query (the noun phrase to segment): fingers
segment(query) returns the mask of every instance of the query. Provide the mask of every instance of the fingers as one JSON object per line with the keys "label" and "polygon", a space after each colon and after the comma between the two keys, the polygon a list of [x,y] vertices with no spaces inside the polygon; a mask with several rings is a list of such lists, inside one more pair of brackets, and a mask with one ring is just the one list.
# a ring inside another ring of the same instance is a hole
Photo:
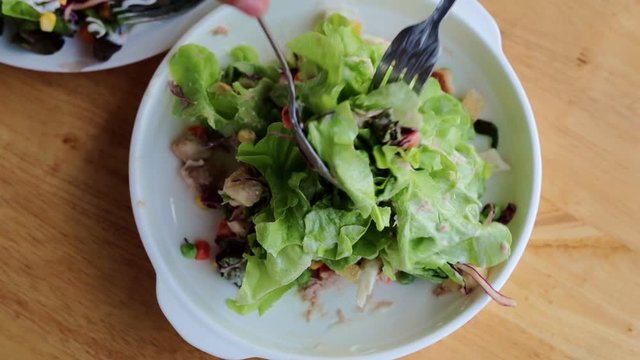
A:
{"label": "fingers", "polygon": [[247,14],[251,16],[259,17],[264,15],[269,5],[269,0],[222,0],[223,3],[229,4],[236,7]]}

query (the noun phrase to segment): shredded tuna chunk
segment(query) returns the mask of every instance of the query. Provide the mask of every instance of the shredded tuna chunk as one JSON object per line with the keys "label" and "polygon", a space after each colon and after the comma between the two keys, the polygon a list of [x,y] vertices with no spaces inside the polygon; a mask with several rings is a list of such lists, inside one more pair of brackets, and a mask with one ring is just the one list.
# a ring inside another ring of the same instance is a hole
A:
{"label": "shredded tuna chunk", "polygon": [[211,155],[211,149],[207,148],[202,140],[189,133],[186,133],[176,140],[172,145],[172,150],[175,155],[184,162],[191,160],[194,161],[205,159]]}
{"label": "shredded tuna chunk", "polygon": [[302,299],[310,303],[305,313],[305,318],[307,322],[312,321],[313,315],[321,309],[319,301],[319,291],[335,286],[339,278],[337,274],[331,271],[330,271],[320,273],[320,279],[312,278],[307,285],[302,291]]}

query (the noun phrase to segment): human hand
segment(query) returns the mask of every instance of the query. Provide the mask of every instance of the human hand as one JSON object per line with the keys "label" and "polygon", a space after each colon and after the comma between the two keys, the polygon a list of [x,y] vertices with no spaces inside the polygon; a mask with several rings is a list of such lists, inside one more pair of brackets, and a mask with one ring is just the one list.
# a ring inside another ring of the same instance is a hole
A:
{"label": "human hand", "polygon": [[263,16],[269,6],[270,0],[220,0],[224,3],[234,6],[247,14],[251,16],[258,17]]}

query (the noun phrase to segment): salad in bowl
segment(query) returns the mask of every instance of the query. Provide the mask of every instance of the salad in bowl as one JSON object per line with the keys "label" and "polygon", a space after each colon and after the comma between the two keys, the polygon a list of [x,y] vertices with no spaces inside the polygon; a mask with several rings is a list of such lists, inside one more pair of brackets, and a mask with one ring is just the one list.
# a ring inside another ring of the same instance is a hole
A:
{"label": "salad in bowl", "polygon": [[[493,172],[509,170],[495,149],[498,144],[498,129],[493,123],[477,118],[482,106],[482,97],[472,90],[461,101],[452,95],[451,71],[439,69],[418,94],[406,82],[388,83],[370,91],[372,75],[386,48],[386,41],[362,35],[362,24],[334,12],[318,23],[313,31],[303,33],[287,44],[290,54],[288,61],[294,75],[307,137],[338,182],[336,187],[311,170],[295,143],[288,112],[288,92],[285,79],[276,63],[264,63],[254,48],[241,44],[230,51],[231,62],[223,68],[216,55],[203,46],[192,44],[182,45],[168,62],[172,80],[167,87],[175,99],[175,114],[190,124],[172,144],[173,153],[181,160],[181,175],[195,194],[198,206],[223,211],[214,242],[184,240],[180,247],[184,257],[211,261],[221,276],[240,287],[235,297],[226,301],[229,308],[239,313],[265,312],[286,293],[296,288],[309,303],[308,320],[316,308],[318,290],[334,285],[338,276],[357,284],[357,306],[364,307],[378,281],[409,285],[419,278],[436,284],[434,295],[460,290],[467,295],[478,287],[502,305],[513,306],[516,302],[496,291],[486,279],[487,271],[506,260],[511,252],[512,235],[507,225],[514,215],[517,206],[481,201],[489,178]],[[477,133],[491,137],[492,148],[479,152],[472,143]]]}
{"label": "salad in bowl", "polygon": [[[443,49],[433,76],[419,94],[403,83],[387,83],[373,92],[368,85],[388,42],[402,29],[425,18],[435,8],[435,1],[409,0],[398,3],[381,0],[282,0],[272,2],[266,17],[275,39],[285,45],[289,66],[294,69],[305,135],[339,183],[335,187],[317,176],[301,157],[288,126],[287,92],[270,45],[257,21],[229,7],[219,7],[190,29],[160,64],[141,102],[132,137],[129,169],[132,207],[142,242],[157,275],[157,302],[170,323],[189,344],[221,358],[336,359],[395,359],[435,343],[468,322],[493,298],[506,306],[514,303],[493,290],[503,287],[524,251],[533,226],[540,193],[540,156],[534,117],[521,84],[502,51],[497,25],[476,0],[457,1],[439,31]],[[213,35],[220,26],[229,30],[225,36]],[[515,297],[526,302],[514,288]]]}

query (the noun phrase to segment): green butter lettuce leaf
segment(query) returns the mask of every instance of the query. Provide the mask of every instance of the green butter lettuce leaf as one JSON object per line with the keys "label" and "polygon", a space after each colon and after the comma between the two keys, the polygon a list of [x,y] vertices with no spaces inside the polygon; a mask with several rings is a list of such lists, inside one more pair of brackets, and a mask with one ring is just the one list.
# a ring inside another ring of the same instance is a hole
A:
{"label": "green butter lettuce leaf", "polygon": [[208,95],[210,103],[217,114],[225,119],[231,119],[232,128],[236,131],[243,129],[250,129],[254,131],[259,135],[264,135],[267,125],[272,122],[278,120],[278,116],[277,111],[268,99],[275,83],[268,78],[261,78],[250,88],[245,88],[238,82],[234,82],[232,87],[220,82],[212,86],[208,91]]}
{"label": "green butter lettuce leaf", "polygon": [[[461,106],[459,101],[442,92],[437,82],[430,80],[419,98],[418,112],[422,115],[424,122],[420,130],[425,145],[407,150],[391,145],[377,146],[372,150],[376,168],[388,171],[388,177],[381,182],[385,185],[377,191],[378,201],[391,200],[397,226],[396,236],[382,252],[385,273],[390,274],[400,271],[434,281],[451,278],[455,281],[461,281],[447,263],[467,262],[480,267],[494,266],[508,257],[511,241],[510,231],[503,225],[498,223],[483,225],[479,220],[481,205],[479,199],[484,191],[486,181],[489,176],[489,168],[468,142],[473,136],[468,115]],[[367,105],[371,99],[361,95],[355,102],[366,110],[375,109],[376,105]],[[405,84],[390,84],[396,86],[397,90],[389,93],[385,109],[393,108],[388,99],[401,92]],[[385,100],[385,96],[372,102],[382,104]]]}
{"label": "green butter lettuce leaf", "polygon": [[338,260],[352,255],[354,244],[364,235],[369,225],[370,219],[366,219],[361,216],[358,211],[347,211],[335,209],[324,204],[319,204],[312,209],[304,218],[304,229],[305,233],[303,241],[303,247],[305,252],[313,254],[318,258],[325,259]]}
{"label": "green butter lettuce leaf", "polygon": [[243,283],[236,298],[228,303],[231,308],[242,314],[256,310],[263,312],[276,300],[292,287],[295,281],[310,265],[313,255],[303,250],[303,242],[305,231],[303,218],[305,213],[311,209],[311,201],[322,189],[317,175],[309,170],[293,140],[293,134],[280,123],[275,123],[269,126],[266,136],[255,144],[244,143],[239,146],[237,160],[252,166],[262,173],[271,191],[269,206],[254,217],[256,232],[255,240],[264,251],[263,256],[249,256]]}
{"label": "green butter lettuce leaf", "polygon": [[279,218],[284,215],[287,209],[302,205],[302,211],[310,206],[310,199],[316,192],[321,190],[317,175],[311,173],[303,159],[296,145],[293,141],[293,133],[280,123],[274,123],[269,126],[266,136],[256,144],[244,143],[239,146],[237,156],[238,160],[254,167],[263,174],[271,191],[271,199],[270,204],[275,218]]}
{"label": "green butter lettuce leaf", "polygon": [[[269,72],[266,67],[256,64],[261,70],[255,70],[259,80],[252,80],[250,84],[243,84],[237,81],[230,85],[220,81],[222,73],[216,56],[207,49],[199,45],[189,44],[180,47],[170,60],[169,67],[171,75],[188,101],[186,105],[180,101],[176,102],[176,112],[183,118],[193,121],[203,121],[207,123],[214,129],[226,136],[230,136],[242,129],[250,129],[259,134],[263,134],[268,124],[278,119],[277,111],[274,105],[269,100],[270,94],[275,84],[273,80],[266,76]],[[250,65],[246,60],[254,61],[257,54],[250,47],[244,47],[232,50],[232,57],[240,59]]]}
{"label": "green butter lettuce leaf", "polygon": [[383,231],[379,231],[373,227],[369,227],[366,233],[362,237],[353,247],[353,254],[365,259],[371,260],[377,258],[380,251],[386,247],[390,243],[393,236],[389,228],[385,228]]}
{"label": "green butter lettuce leaf", "polygon": [[321,158],[327,163],[339,183],[358,209],[363,217],[371,216],[377,227],[380,230],[389,225],[390,209],[386,207],[380,207],[376,204],[375,189],[368,156],[365,152],[356,150],[354,146],[354,140],[358,133],[358,127],[353,117],[348,103],[344,102],[338,106],[333,114],[318,121],[308,123],[309,133],[309,139]]}
{"label": "green butter lettuce leaf", "polygon": [[347,18],[339,14],[335,13],[330,15],[316,27],[315,32],[304,33],[291,41],[288,46],[291,51],[299,56],[298,62],[299,74],[305,81],[297,85],[297,92],[304,103],[316,114],[322,114],[336,107],[339,101],[368,91],[375,69],[385,50],[385,46],[365,42],[359,34],[358,26]]}
{"label": "green butter lettuce leaf", "polygon": [[73,29],[70,25],[62,16],[56,15],[56,22],[54,26],[53,32],[61,35],[70,37],[71,36],[75,33]]}
{"label": "green butter lettuce leaf", "polygon": [[331,110],[337,105],[339,97],[344,86],[344,83],[334,83],[327,80],[327,72],[322,72],[310,80],[309,80],[297,85],[296,90],[298,96],[302,99],[303,103],[310,108],[313,113],[320,114],[325,113]]}
{"label": "green butter lettuce leaf", "polygon": [[279,252],[277,257],[267,254],[266,259],[261,259],[255,256],[248,257],[244,280],[236,296],[235,303],[242,306],[255,304],[275,290],[288,285],[293,282],[310,266],[312,257],[311,255],[305,253],[300,245],[291,245],[286,247]]}
{"label": "green butter lettuce leaf", "polygon": [[41,15],[40,12],[22,0],[2,0],[1,6],[2,14],[8,17],[12,17],[18,19],[33,21],[38,22]]}
{"label": "green butter lettuce leaf", "polygon": [[512,238],[511,234],[508,228],[497,221],[487,225],[483,225],[475,236],[466,240],[462,241],[455,245],[442,250],[440,254],[450,262],[454,262],[469,263],[481,267],[489,268],[498,264],[504,261],[509,257]]}
{"label": "green butter lettuce leaf", "polygon": [[339,271],[350,265],[352,265],[363,259],[373,260],[379,256],[381,250],[385,248],[391,241],[392,235],[387,227],[382,233],[374,227],[370,226],[360,239],[353,245],[351,255],[337,260],[329,259],[325,258],[321,259],[325,264],[335,271]]}
{"label": "green butter lettuce leaf", "polygon": [[241,61],[256,64],[260,64],[260,55],[253,47],[245,45],[241,45],[232,49],[229,53],[230,57],[232,58],[234,62],[239,62]]}
{"label": "green butter lettuce leaf", "polygon": [[475,135],[471,118],[462,106],[461,102],[457,99],[441,90],[437,80],[430,78],[424,88],[420,96],[421,102],[420,111],[423,116],[423,125],[421,129],[422,142],[433,148],[449,153],[459,144],[466,143],[473,139]]}
{"label": "green butter lettuce leaf", "polygon": [[344,86],[341,77],[341,73],[343,53],[339,42],[320,33],[311,32],[301,35],[290,42],[288,46],[294,54],[298,55],[302,58],[300,66],[300,73],[302,77],[308,80],[298,85],[296,91],[305,105],[309,107],[314,113],[324,113],[337,105],[338,98]]}
{"label": "green butter lettuce leaf", "polygon": [[370,58],[362,56],[349,56],[344,59],[343,76],[345,84],[345,97],[355,96],[354,95],[366,93],[368,90],[373,76],[375,72],[375,68]]}
{"label": "green butter lettuce leaf", "polygon": [[232,87],[223,82],[218,82],[212,86],[207,90],[210,103],[211,103],[217,114],[226,119],[233,119],[238,112],[239,102],[241,101],[240,96]]}
{"label": "green butter lettuce leaf", "polygon": [[342,58],[344,54],[340,43],[335,39],[319,33],[313,32],[309,32],[301,35],[287,44],[289,48],[293,53],[302,57],[304,62],[312,62],[327,72],[327,81],[333,83],[338,83],[341,79]]}
{"label": "green butter lettuce leaf", "polygon": [[474,147],[466,142],[457,146],[452,156],[445,160],[441,157],[443,164],[448,160],[454,163],[457,169],[457,174],[454,179],[455,186],[467,193],[470,197],[478,198],[484,193],[486,186],[486,182],[489,178],[491,173],[491,167],[479,157]]}
{"label": "green butter lettuce leaf", "polygon": [[261,316],[269,309],[284,295],[289,291],[297,285],[295,283],[291,283],[286,285],[279,288],[273,290],[259,300],[253,303],[245,305],[240,305],[236,300],[232,299],[228,299],[226,303],[229,308],[241,315],[246,315],[257,310]]}
{"label": "green butter lettuce leaf", "polygon": [[217,113],[209,100],[208,89],[218,82],[221,73],[217,57],[203,46],[192,44],[181,46],[169,61],[169,68],[172,78],[180,88],[185,97],[189,100],[190,104],[185,106],[176,101],[176,111],[181,117],[191,121],[205,121],[214,129],[226,136],[232,135],[234,131],[234,126],[229,120],[225,119]]}
{"label": "green butter lettuce leaf", "polygon": [[[256,221],[256,239],[269,254],[273,256],[278,256],[278,253],[287,246],[299,243],[304,231],[303,225],[295,215],[287,215],[271,221],[260,222]],[[289,214],[292,212],[286,212]]]}
{"label": "green butter lettuce leaf", "polygon": [[354,107],[360,109],[367,111],[374,110],[389,109],[392,119],[402,125],[400,126],[418,129],[422,129],[423,120],[423,116],[419,111],[421,104],[419,97],[406,83],[391,83],[377,89],[366,95],[360,96],[354,99]]}
{"label": "green butter lettuce leaf", "polygon": [[319,180],[319,176],[316,172],[308,171],[302,171],[300,172],[292,172],[287,182],[288,186],[297,193],[299,202],[304,210],[311,208],[311,200],[324,190]]}
{"label": "green butter lettuce leaf", "polygon": [[299,221],[297,211],[303,211],[301,206],[296,207],[288,210],[280,217],[276,219],[270,213],[270,209],[254,218],[256,230],[256,240],[270,255],[277,257],[279,252],[284,248],[290,245],[300,244],[304,234],[304,225]]}
{"label": "green butter lettuce leaf", "polygon": [[385,266],[429,279],[434,279],[434,269],[445,267],[448,263],[467,262],[480,267],[492,266],[506,259],[511,241],[509,230],[503,225],[496,222],[485,226],[478,221],[481,205],[478,199],[457,187],[452,187],[448,178],[433,178],[424,170],[410,172],[408,186],[393,197],[394,209],[397,213],[397,238],[384,251]]}
{"label": "green butter lettuce leaf", "polygon": [[268,101],[270,93],[275,83],[267,78],[263,78],[257,82],[256,86],[250,89],[245,89],[239,86],[234,89],[240,89],[236,104],[237,110],[233,121],[236,129],[251,129],[260,134],[263,134],[268,122],[277,120],[277,111],[276,117],[272,116],[273,107]]}
{"label": "green butter lettuce leaf", "polygon": [[344,55],[342,61],[343,66],[341,71],[342,79],[345,85],[344,94],[347,97],[365,93],[368,91],[371,80],[375,71],[375,66],[385,51],[384,47],[370,45],[365,43],[359,32],[359,24],[353,22],[344,16],[338,13],[332,13],[317,27],[316,31],[325,35],[340,44]]}
{"label": "green butter lettuce leaf", "polygon": [[224,72],[223,77],[224,82],[228,83],[232,83],[239,80],[243,81],[247,84],[251,84],[251,79],[247,78],[241,79],[242,75],[245,75],[251,78],[258,77],[265,77],[274,82],[278,80],[280,74],[277,68],[274,66],[262,64],[258,53],[253,47],[245,45],[241,45],[232,49],[229,54],[232,60],[232,61]]}

